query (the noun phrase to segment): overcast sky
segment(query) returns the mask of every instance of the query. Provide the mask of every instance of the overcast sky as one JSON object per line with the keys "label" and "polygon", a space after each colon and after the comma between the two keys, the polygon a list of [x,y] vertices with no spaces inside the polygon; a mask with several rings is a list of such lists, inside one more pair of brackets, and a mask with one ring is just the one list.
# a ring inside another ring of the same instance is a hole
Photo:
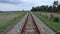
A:
{"label": "overcast sky", "polygon": [[[30,10],[33,6],[37,6],[46,5],[52,5],[52,4],[54,0],[0,0],[0,11],[8,11],[12,10],[10,11],[15,10],[24,10],[22,9],[26,10]],[[60,3],[60,0],[58,0],[59,1]]]}

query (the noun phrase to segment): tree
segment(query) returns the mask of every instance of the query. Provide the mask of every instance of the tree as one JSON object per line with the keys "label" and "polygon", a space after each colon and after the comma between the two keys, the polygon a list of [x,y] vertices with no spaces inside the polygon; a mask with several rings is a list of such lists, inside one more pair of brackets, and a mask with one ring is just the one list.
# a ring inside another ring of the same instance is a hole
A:
{"label": "tree", "polygon": [[49,6],[39,6],[35,7],[32,7],[31,11],[47,11],[48,7]]}
{"label": "tree", "polygon": [[57,8],[60,13],[60,3]]}
{"label": "tree", "polygon": [[36,11],[36,10],[33,6],[31,10],[32,11]]}
{"label": "tree", "polygon": [[58,10],[57,9],[58,5],[58,1],[54,1],[53,5],[53,9],[54,11],[52,12],[57,12]]}
{"label": "tree", "polygon": [[53,4],[53,6],[49,6],[48,8],[48,5],[45,5],[34,7],[33,6],[31,10],[34,11],[45,11],[52,12],[56,12],[60,11],[60,6],[58,2],[59,1],[54,1]]}
{"label": "tree", "polygon": [[47,11],[49,12],[53,12],[53,7],[51,6],[49,6]]}

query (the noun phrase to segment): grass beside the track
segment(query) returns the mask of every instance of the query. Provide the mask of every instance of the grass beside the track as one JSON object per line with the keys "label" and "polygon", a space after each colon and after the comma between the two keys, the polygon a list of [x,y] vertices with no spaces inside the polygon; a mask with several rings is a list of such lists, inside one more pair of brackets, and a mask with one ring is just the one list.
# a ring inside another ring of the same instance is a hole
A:
{"label": "grass beside the track", "polygon": [[28,12],[12,12],[14,13],[10,12],[11,13],[7,12],[5,13],[0,13],[0,34],[6,29],[8,28],[6,27],[9,27],[14,24],[15,24],[16,19],[17,20],[19,20]]}
{"label": "grass beside the track", "polygon": [[46,18],[48,17],[43,15],[39,12],[33,12],[34,16],[35,15],[41,20],[49,27],[57,33],[55,34],[60,34],[60,19],[58,23],[56,22],[54,22],[48,18]]}

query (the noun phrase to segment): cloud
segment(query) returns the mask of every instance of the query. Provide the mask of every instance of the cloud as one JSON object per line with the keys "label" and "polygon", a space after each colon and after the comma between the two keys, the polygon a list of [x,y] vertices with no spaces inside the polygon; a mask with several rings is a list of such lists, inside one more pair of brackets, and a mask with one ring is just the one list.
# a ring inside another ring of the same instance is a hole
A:
{"label": "cloud", "polygon": [[0,11],[11,11],[20,10],[20,7],[12,4],[6,4],[0,3]]}
{"label": "cloud", "polygon": [[23,2],[18,1],[20,0],[0,0],[0,3],[4,3],[15,4],[22,4]]}
{"label": "cloud", "polygon": [[[33,6],[37,6],[46,5],[52,5],[52,4],[54,0],[0,0],[0,10],[6,10],[4,11],[9,10],[24,10],[22,9],[28,10],[32,8]],[[58,0],[59,1],[60,3],[60,0]]]}

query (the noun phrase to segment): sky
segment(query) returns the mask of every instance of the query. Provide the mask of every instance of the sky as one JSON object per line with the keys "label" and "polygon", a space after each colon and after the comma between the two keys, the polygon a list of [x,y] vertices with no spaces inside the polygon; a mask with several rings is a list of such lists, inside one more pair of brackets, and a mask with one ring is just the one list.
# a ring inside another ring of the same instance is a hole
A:
{"label": "sky", "polygon": [[[44,5],[52,5],[52,4],[54,0],[0,0],[0,11],[11,11],[20,10],[24,10],[22,9],[26,10],[30,10],[32,7]],[[59,1],[60,3],[60,0],[58,0]]]}

